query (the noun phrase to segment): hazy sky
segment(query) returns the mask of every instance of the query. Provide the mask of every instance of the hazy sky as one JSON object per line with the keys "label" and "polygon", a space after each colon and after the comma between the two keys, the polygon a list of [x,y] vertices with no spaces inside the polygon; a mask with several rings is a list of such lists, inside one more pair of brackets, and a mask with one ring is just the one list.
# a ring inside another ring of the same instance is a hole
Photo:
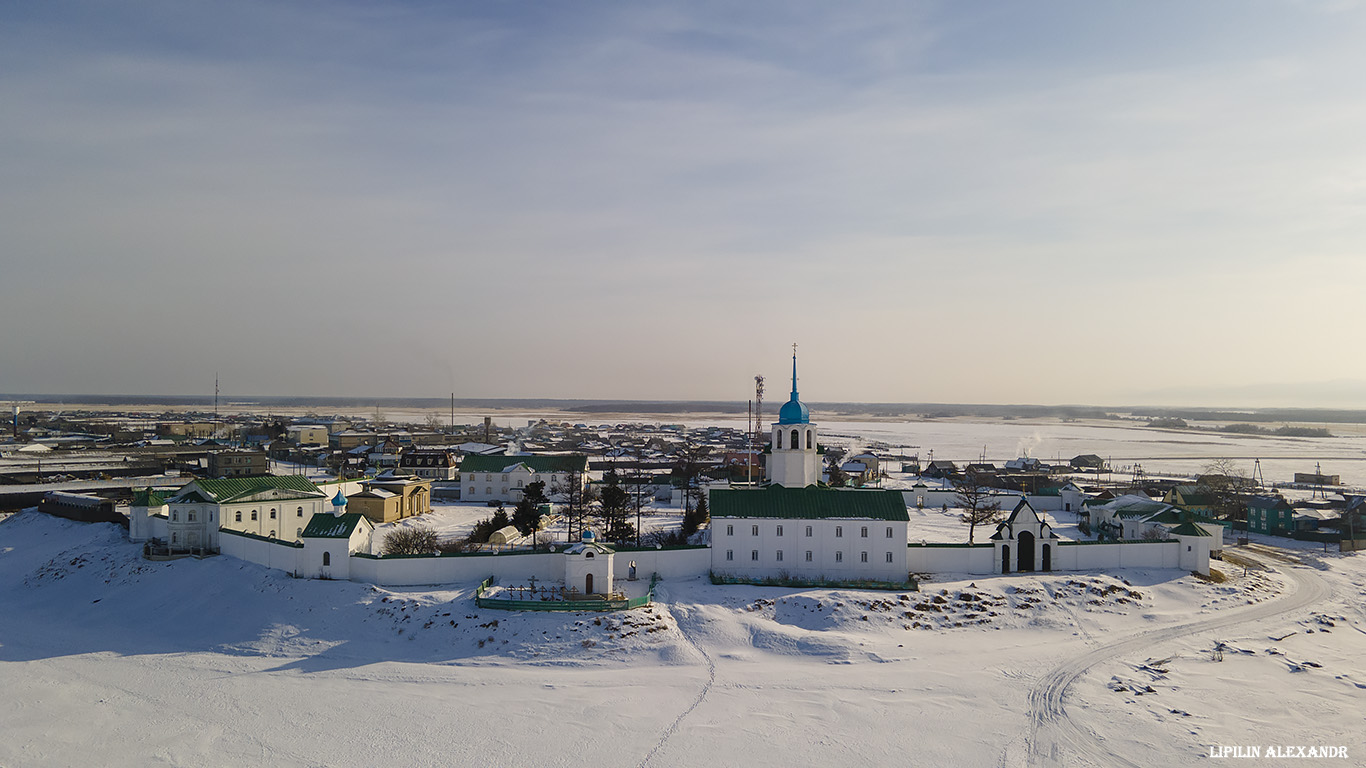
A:
{"label": "hazy sky", "polygon": [[831,401],[1366,405],[1366,355],[1361,354],[1366,247],[1366,8],[1346,2],[603,3],[4,2],[0,19],[0,392],[205,394],[219,373],[225,394],[749,399],[755,372],[783,393],[791,342],[800,342],[803,397]]}

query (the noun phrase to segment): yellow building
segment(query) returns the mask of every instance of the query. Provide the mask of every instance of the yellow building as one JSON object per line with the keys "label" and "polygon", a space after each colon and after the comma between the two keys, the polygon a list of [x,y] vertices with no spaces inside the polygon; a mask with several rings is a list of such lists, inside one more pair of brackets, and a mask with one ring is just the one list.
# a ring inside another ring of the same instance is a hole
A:
{"label": "yellow building", "polygon": [[373,479],[362,482],[362,491],[347,498],[348,511],[362,514],[373,523],[385,523],[431,512],[431,481],[411,475],[392,472],[386,472]]}

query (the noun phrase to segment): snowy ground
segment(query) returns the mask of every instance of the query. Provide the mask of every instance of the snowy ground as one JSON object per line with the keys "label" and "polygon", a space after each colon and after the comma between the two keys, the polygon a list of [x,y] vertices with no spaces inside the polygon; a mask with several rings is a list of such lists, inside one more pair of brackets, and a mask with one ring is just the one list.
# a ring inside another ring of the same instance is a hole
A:
{"label": "snowy ground", "polygon": [[[701,580],[661,582],[657,605],[630,613],[545,615],[479,610],[470,586],[382,589],[354,583],[299,580],[230,558],[147,563],[114,525],[86,525],[24,513],[0,521],[0,765],[378,765],[577,765],[1183,765],[1200,761],[1212,745],[1345,744],[1355,765],[1366,759],[1363,741],[1366,559],[1301,546],[1289,552],[1251,547],[1248,570],[1220,563],[1229,580],[1218,585],[1164,570],[941,579],[906,593],[715,586]],[[1222,661],[1212,660],[1215,640],[1226,644]]]}

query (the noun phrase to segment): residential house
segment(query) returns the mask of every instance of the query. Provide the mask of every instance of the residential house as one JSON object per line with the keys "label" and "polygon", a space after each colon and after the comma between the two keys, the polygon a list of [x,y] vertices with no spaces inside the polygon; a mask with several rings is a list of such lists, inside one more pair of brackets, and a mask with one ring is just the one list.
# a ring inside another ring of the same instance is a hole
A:
{"label": "residential house", "polygon": [[1195,485],[1176,485],[1163,497],[1163,501],[1200,517],[1212,518],[1214,513],[1215,499],[1206,489]]}
{"label": "residential house", "polygon": [[546,495],[565,492],[576,482],[581,489],[587,482],[588,459],[584,454],[529,455],[486,455],[474,454],[462,459],[460,470],[462,501],[515,502],[521,499],[523,489],[532,482],[545,482]]}

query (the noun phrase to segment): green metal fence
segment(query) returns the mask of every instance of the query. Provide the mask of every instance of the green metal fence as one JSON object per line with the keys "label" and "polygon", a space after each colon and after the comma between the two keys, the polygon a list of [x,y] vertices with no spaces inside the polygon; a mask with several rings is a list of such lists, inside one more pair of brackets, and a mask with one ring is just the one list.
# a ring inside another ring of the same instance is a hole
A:
{"label": "green metal fence", "polygon": [[656,585],[659,580],[657,574],[652,574],[649,590],[645,596],[617,600],[609,599],[554,600],[526,600],[484,597],[485,593],[495,578],[491,576],[481,583],[476,594],[476,605],[482,608],[505,610],[571,612],[590,611],[611,611],[637,608],[650,604],[653,600]]}

